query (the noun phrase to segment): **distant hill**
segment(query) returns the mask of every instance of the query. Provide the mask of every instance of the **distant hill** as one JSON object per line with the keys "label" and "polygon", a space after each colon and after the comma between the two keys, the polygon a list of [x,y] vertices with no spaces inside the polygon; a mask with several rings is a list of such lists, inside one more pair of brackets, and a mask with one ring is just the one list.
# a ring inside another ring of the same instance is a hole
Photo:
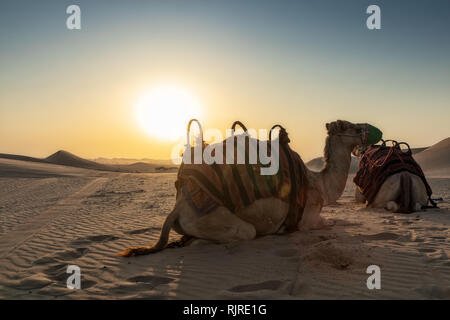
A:
{"label": "distant hill", "polygon": [[71,153],[66,151],[60,150],[46,158],[44,160],[49,163],[68,166],[97,170],[106,171],[121,171],[120,169],[113,166],[110,166],[97,163],[93,161],[87,160],[79,157]]}
{"label": "distant hill", "polygon": [[450,137],[435,144],[423,151],[415,155],[414,157],[421,166],[424,171],[445,171],[450,172]]}
{"label": "distant hill", "polygon": [[307,162],[306,165],[310,170],[319,171],[323,168],[324,164],[324,158],[322,157],[317,157]]}
{"label": "distant hill", "polygon": [[163,166],[159,163],[152,164],[150,163],[140,162],[128,164],[120,164],[112,165],[100,163],[90,160],[84,159],[64,150],[60,150],[46,158],[43,159],[19,155],[7,154],[0,154],[0,158],[24,161],[52,164],[74,167],[94,170],[118,172],[137,173],[167,172],[173,172],[179,169],[175,166]]}
{"label": "distant hill", "polygon": [[103,164],[112,165],[126,165],[139,163],[143,163],[162,166],[173,166],[173,162],[169,159],[163,159],[165,160],[158,159],[140,158],[142,159],[126,158],[109,158],[99,157],[101,158],[89,159],[92,161]]}
{"label": "distant hill", "polygon": [[427,149],[429,147],[422,147],[420,148],[411,148],[411,151],[413,155],[421,152]]}
{"label": "distant hill", "polygon": [[26,161],[42,163],[46,163],[48,162],[44,159],[41,159],[27,156],[10,154],[4,154],[0,153],[0,158],[15,160]]}
{"label": "distant hill", "polygon": [[[319,171],[323,168],[324,164],[324,160],[323,157],[319,157],[313,159],[306,163],[306,166],[311,170],[315,171]],[[352,156],[351,161],[350,170],[349,168],[349,173],[356,173],[358,169],[358,167],[359,161],[357,157]]]}

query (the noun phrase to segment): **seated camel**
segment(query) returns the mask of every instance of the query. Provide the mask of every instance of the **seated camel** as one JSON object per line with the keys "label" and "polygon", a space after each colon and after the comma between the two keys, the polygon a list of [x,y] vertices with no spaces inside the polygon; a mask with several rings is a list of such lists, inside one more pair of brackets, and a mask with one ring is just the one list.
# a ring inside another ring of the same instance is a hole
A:
{"label": "seated camel", "polygon": [[[325,165],[321,172],[314,172],[307,169],[299,155],[288,146],[289,139],[282,126],[278,137],[280,146],[280,169],[273,177],[260,176],[259,166],[240,164],[226,164],[212,165],[202,168],[206,165],[182,164],[178,172],[176,205],[164,222],[159,240],[154,246],[129,248],[118,255],[127,257],[157,252],[165,248],[168,242],[169,233],[172,228],[178,233],[192,239],[202,239],[220,243],[228,243],[234,241],[255,239],[255,237],[289,231],[325,228],[328,223],[319,215],[323,206],[336,201],[344,191],[351,161],[351,152],[355,147],[373,144],[381,139],[380,131],[369,124],[355,124],[340,120],[326,124],[327,134],[324,151]],[[225,184],[231,189],[227,176],[240,181],[236,183],[238,192],[228,192]],[[288,170],[282,164],[287,162]],[[196,174],[197,170],[205,174]],[[199,211],[199,207],[206,210]]]}
{"label": "seated camel", "polygon": [[[355,185],[355,201],[362,203],[367,203],[367,207],[378,208],[384,208],[390,212],[409,213],[419,211],[427,206],[429,201],[434,207],[436,206],[431,198],[432,191],[419,164],[413,159],[411,151],[408,144],[394,141],[392,147],[387,147],[385,140],[381,146],[369,146],[359,153],[360,158],[359,169],[354,179]],[[400,147],[401,143],[407,145],[408,151],[402,151]]]}

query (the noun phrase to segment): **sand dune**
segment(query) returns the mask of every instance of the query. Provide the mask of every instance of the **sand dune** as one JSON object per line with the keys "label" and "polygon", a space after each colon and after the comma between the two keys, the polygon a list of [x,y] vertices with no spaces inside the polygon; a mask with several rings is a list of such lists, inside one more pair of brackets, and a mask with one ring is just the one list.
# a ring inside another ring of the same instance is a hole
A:
{"label": "sand dune", "polygon": [[[43,162],[17,160],[2,158],[0,158],[0,177],[31,178],[47,178],[65,176],[76,176],[85,175],[88,170],[87,169],[71,167],[61,165],[57,165]],[[91,174],[100,174],[100,172],[95,171]]]}
{"label": "sand dune", "polygon": [[173,166],[173,162],[170,160],[151,159],[145,158],[140,159],[124,158],[109,158],[99,157],[101,158],[90,159],[98,163],[110,165],[126,165],[140,163],[144,163],[153,165],[164,166]]}
{"label": "sand dune", "polygon": [[87,169],[104,171],[123,172],[141,173],[160,172],[173,172],[177,170],[177,167],[173,165],[169,166],[162,166],[160,162],[153,164],[142,162],[126,164],[108,164],[100,163],[90,160],[84,159],[66,151],[60,150],[46,158],[42,159],[20,155],[4,154],[0,154],[0,159],[6,159],[31,162],[46,164],[53,164]]}
{"label": "sand dune", "polygon": [[440,171],[446,173],[446,177],[450,175],[450,137],[435,144],[423,151],[419,153],[415,156],[416,161],[421,165],[424,171],[432,171],[430,172]]}
{"label": "sand dune", "polygon": [[[423,151],[429,148],[430,147],[423,147],[419,148],[411,148],[411,151],[413,155],[414,155]],[[406,150],[404,149],[402,148],[402,150]]]}
{"label": "sand dune", "polygon": [[112,166],[97,163],[93,161],[87,160],[79,157],[71,153],[66,151],[60,150],[46,158],[45,157],[45,161],[50,163],[75,167],[79,167],[81,168],[98,170],[109,171],[119,171],[118,169]]}

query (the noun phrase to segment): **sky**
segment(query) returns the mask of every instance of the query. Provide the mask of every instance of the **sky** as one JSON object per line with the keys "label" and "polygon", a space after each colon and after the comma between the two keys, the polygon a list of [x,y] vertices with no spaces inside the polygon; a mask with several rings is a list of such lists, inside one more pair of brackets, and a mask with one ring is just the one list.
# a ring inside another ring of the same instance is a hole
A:
{"label": "sky", "polygon": [[[175,143],[150,134],[140,126],[135,111],[138,101],[155,87],[168,84],[181,88],[197,100],[201,110],[199,117],[205,129],[214,128],[224,131],[236,120],[240,120],[250,128],[268,128],[277,123],[287,127],[292,146],[306,161],[322,154],[326,135],[325,124],[336,119],[370,123],[382,129],[385,138],[405,141],[415,147],[431,145],[449,136],[450,98],[450,1],[377,1],[373,0],[335,1],[192,0],[174,1],[115,0],[67,1],[16,1],[2,1],[0,13],[0,152],[44,157],[62,148],[85,158],[112,157],[169,159]],[[74,3],[81,8],[81,30],[69,30],[66,26],[66,8]],[[366,8],[374,3],[381,8],[381,30],[369,30],[366,26]],[[169,108],[165,113],[177,113]]]}

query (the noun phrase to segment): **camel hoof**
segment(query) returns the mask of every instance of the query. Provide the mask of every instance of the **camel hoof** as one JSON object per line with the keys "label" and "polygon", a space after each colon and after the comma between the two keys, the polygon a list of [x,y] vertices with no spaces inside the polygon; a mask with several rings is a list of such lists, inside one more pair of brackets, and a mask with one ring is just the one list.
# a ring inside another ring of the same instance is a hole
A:
{"label": "camel hoof", "polygon": [[326,219],[322,217],[321,216],[318,220],[311,223],[305,221],[301,221],[300,225],[299,226],[299,230],[301,231],[318,230],[330,227],[334,225],[334,223],[333,221],[329,221]]}
{"label": "camel hoof", "polygon": [[386,206],[386,210],[390,211],[391,212],[395,212],[399,209],[399,205],[394,201],[391,201],[387,202]]}
{"label": "camel hoof", "polygon": [[422,205],[421,204],[417,202],[415,205],[415,209],[416,213],[417,211],[421,211],[422,209]]}
{"label": "camel hoof", "polygon": [[322,217],[320,217],[319,225],[319,229],[321,229],[331,227],[335,225],[335,221],[326,219]]}
{"label": "camel hoof", "polygon": [[215,242],[210,240],[200,239],[196,239],[194,238],[190,243],[189,245],[194,247],[197,246],[201,246],[206,245],[215,244]]}

